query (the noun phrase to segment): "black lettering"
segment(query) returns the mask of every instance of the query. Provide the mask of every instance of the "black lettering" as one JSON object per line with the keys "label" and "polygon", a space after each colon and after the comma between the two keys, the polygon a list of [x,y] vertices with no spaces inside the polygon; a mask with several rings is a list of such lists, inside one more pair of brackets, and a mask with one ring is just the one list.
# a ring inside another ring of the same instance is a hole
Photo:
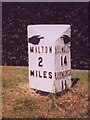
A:
{"label": "black lettering", "polygon": [[42,57],[39,57],[38,59],[39,61],[38,66],[40,67],[44,66],[41,64],[43,60]]}
{"label": "black lettering", "polygon": [[64,86],[63,85],[63,80],[62,83],[62,91],[63,89]]}
{"label": "black lettering", "polygon": [[63,64],[63,59],[61,55],[61,67]]}
{"label": "black lettering", "polygon": [[67,89],[67,83],[65,79],[65,89]]}
{"label": "black lettering", "polygon": [[31,71],[33,70],[30,70],[30,76],[34,76],[34,71],[35,70]]}
{"label": "black lettering", "polygon": [[47,78],[46,73],[47,75],[47,71],[43,71],[43,77],[46,78]]}
{"label": "black lettering", "polygon": [[45,48],[45,52],[46,54],[48,50],[47,49],[47,45]]}
{"label": "black lettering", "polygon": [[56,75],[57,75],[55,71],[55,80],[56,78],[57,80],[57,76]]}
{"label": "black lettering", "polygon": [[34,47],[30,47],[30,52],[34,52]]}
{"label": "black lettering", "polygon": [[64,59],[64,64],[67,65],[67,60],[66,55]]}
{"label": "black lettering", "polygon": [[42,78],[41,73],[40,75],[40,70],[39,72],[39,77]]}
{"label": "black lettering", "polygon": [[36,78],[38,75],[38,71],[36,71]]}
{"label": "black lettering", "polygon": [[40,51],[40,47],[38,47],[38,52],[41,53]]}
{"label": "black lettering", "polygon": [[49,47],[49,53],[52,53],[52,47]]}
{"label": "black lettering", "polygon": [[62,47],[62,53],[64,49]]}
{"label": "black lettering", "polygon": [[35,47],[35,51],[37,54],[37,47]]}
{"label": "black lettering", "polygon": [[49,74],[49,78],[52,79],[52,72],[47,73]]}

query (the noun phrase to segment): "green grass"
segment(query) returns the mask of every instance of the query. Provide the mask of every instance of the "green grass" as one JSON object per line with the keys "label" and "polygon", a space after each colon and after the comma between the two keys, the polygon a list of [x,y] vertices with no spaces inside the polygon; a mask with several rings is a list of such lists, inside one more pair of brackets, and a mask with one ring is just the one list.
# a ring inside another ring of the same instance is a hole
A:
{"label": "green grass", "polygon": [[[15,118],[19,117],[23,117],[21,116],[25,117],[26,116],[31,118],[35,116],[35,111],[37,108],[36,99],[35,101],[32,97],[31,99],[18,99],[16,100],[14,105],[13,108],[14,116]],[[23,115],[23,113],[24,113],[24,114]]]}
{"label": "green grass", "polygon": [[86,70],[72,70],[72,77],[77,78],[89,80],[87,79],[90,78],[89,74],[90,72],[90,71]]}
{"label": "green grass", "polygon": [[8,66],[10,67],[5,66],[3,67],[2,68],[2,83],[3,87],[14,87],[19,85],[19,83],[24,83],[28,82],[28,68],[26,67],[20,67]]}
{"label": "green grass", "polygon": [[90,79],[89,76],[90,71],[86,70],[72,70],[72,78],[79,78],[79,80],[77,85],[82,88],[83,87],[85,88],[83,89],[88,89],[88,80]]}
{"label": "green grass", "polygon": [[86,70],[72,70],[72,78],[77,78],[81,79],[68,91],[61,92],[59,96],[56,96],[55,101],[56,106],[55,106],[51,108],[52,102],[53,101],[51,95],[49,94],[46,96],[42,96],[39,94],[38,94],[33,90],[29,88],[28,83],[29,82],[28,77],[28,67],[4,66],[2,68],[2,88],[3,108],[3,117],[7,118],[85,118],[87,117],[88,107],[88,78],[89,80],[88,71]]}

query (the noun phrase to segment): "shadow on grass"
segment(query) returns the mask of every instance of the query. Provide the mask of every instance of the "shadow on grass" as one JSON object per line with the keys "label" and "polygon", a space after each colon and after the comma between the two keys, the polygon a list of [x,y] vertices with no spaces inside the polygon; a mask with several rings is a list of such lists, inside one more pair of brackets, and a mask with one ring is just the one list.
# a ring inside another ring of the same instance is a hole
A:
{"label": "shadow on grass", "polygon": [[[36,92],[35,93],[40,95],[41,96],[47,96],[52,97],[52,93],[53,95],[54,93],[45,92],[40,90],[32,89]],[[68,89],[66,89],[62,91],[54,94],[57,96],[63,96],[65,93],[71,91]],[[72,85],[71,86],[71,87],[75,86],[80,79],[78,78],[71,78]]]}
{"label": "shadow on grass", "polygon": [[75,86],[80,79],[78,78],[71,78],[72,86],[71,87]]}
{"label": "shadow on grass", "polygon": [[41,96],[47,96],[51,93],[43,91],[35,89],[33,89],[35,93],[40,95]]}

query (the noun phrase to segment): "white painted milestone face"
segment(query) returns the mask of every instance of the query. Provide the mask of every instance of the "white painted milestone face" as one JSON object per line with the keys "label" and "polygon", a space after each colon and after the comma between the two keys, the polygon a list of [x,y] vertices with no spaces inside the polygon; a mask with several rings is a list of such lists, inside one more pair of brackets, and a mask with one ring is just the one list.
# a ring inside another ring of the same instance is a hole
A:
{"label": "white painted milestone face", "polygon": [[[58,40],[70,26],[71,25],[29,25],[28,28],[28,46],[29,62],[29,83],[30,87],[36,89],[49,92],[54,92],[55,90],[55,69],[56,71],[55,62],[55,46],[58,45]],[[62,40],[61,39],[59,44],[60,46],[64,45],[64,41]]]}

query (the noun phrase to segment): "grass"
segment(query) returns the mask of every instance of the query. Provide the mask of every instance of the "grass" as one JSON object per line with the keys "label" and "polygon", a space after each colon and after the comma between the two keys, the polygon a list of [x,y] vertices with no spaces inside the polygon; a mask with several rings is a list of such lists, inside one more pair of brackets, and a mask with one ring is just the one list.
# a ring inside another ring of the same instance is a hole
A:
{"label": "grass", "polygon": [[33,90],[29,88],[28,83],[28,68],[26,67],[21,67],[7,66],[3,66],[2,69],[2,95],[3,105],[2,103],[3,110],[2,108],[4,118],[86,118],[88,117],[87,112],[88,114],[88,78],[88,71],[86,70],[72,70],[72,77],[74,78],[78,78],[80,79],[70,90],[61,92],[60,94],[56,95],[55,100],[55,104],[56,104],[53,108],[52,106],[52,102],[53,102],[51,94],[41,95],[39,91],[38,93]]}
{"label": "grass", "polygon": [[[20,85],[18,84],[23,82],[24,83],[28,82],[27,78],[28,80],[28,68],[26,67],[15,67],[9,66],[11,67],[3,67],[2,70],[2,81],[3,79],[2,83],[3,87],[14,87]],[[7,81],[8,79],[8,83]]]}

